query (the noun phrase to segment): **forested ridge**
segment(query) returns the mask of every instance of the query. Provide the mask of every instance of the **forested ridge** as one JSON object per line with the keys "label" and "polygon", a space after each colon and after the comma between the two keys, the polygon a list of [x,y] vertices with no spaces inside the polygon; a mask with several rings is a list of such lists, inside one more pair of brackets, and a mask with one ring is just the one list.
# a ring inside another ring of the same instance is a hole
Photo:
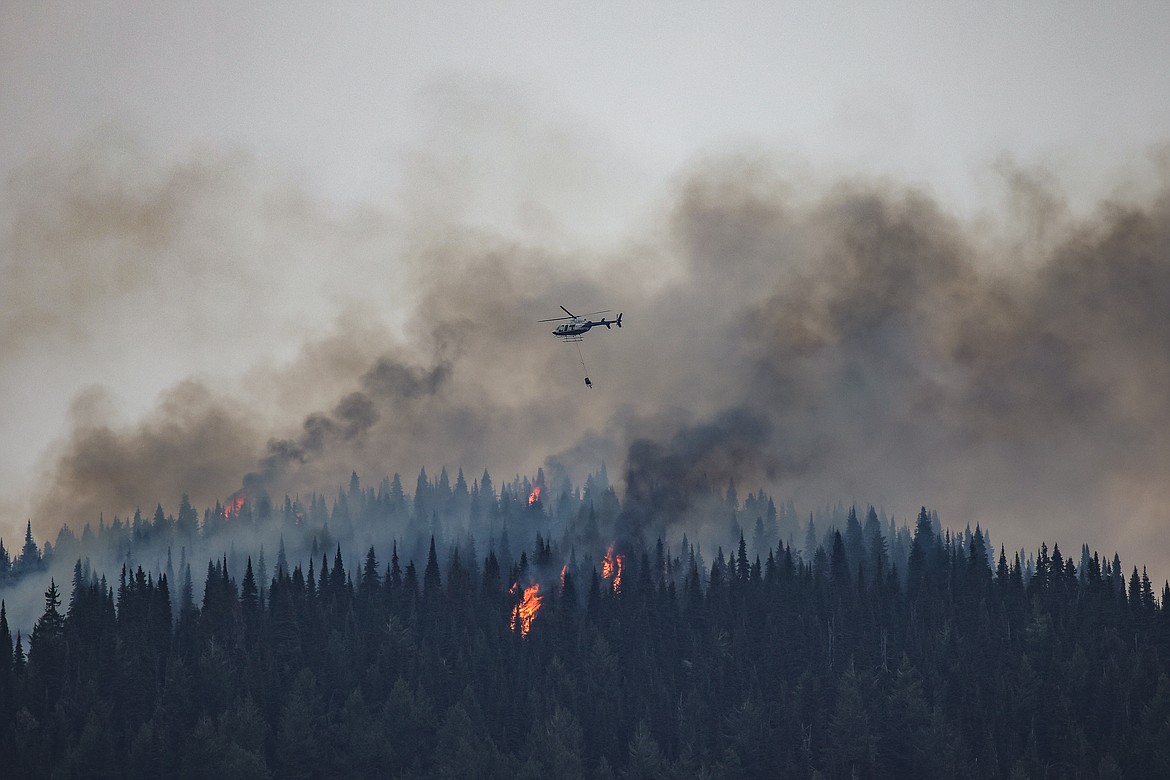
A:
{"label": "forested ridge", "polygon": [[[320,496],[274,502],[258,491],[197,514],[184,496],[177,518],[163,512],[86,529],[79,539],[66,529],[41,553],[29,533],[19,559],[2,554],[0,596],[75,552],[72,581],[52,580],[31,634],[15,632],[0,611],[0,756],[12,777],[927,777],[1170,777],[1170,585],[1157,598],[1147,575],[1082,548],[1077,562],[1044,543],[1030,556],[990,547],[984,530],[950,532],[924,507],[910,530],[875,510],[838,507],[801,517],[760,492],[740,502],[733,487],[693,491],[687,517],[705,519],[691,534],[645,522],[645,499],[621,501],[602,472],[575,489],[564,479],[516,479],[496,491],[487,472],[472,484],[423,473],[411,497],[396,478],[363,490],[355,475],[331,506]],[[98,569],[99,552],[123,563],[117,570]]]}

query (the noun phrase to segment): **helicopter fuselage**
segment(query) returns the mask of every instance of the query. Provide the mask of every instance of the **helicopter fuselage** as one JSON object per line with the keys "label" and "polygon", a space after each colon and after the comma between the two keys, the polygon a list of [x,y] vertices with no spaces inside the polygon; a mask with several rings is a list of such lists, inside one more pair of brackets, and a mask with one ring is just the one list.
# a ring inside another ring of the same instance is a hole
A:
{"label": "helicopter fuselage", "polygon": [[586,333],[596,324],[601,324],[600,322],[595,323],[583,318],[581,319],[574,319],[557,326],[552,333],[557,336],[562,337],[582,335]]}
{"label": "helicopter fuselage", "polygon": [[[566,341],[580,342],[582,336],[595,326],[605,326],[608,330],[615,324],[618,328],[622,328],[622,314],[611,320],[603,317],[599,320],[593,321],[586,316],[574,315],[562,306],[562,310],[566,312],[567,317],[545,319],[538,322],[563,321],[552,332],[554,336]],[[592,312],[593,315],[605,312]]]}

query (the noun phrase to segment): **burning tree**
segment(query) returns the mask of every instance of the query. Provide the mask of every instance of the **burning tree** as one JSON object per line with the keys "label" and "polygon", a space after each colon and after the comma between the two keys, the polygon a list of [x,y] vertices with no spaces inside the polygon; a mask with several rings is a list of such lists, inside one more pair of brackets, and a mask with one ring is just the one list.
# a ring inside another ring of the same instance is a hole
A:
{"label": "burning tree", "polygon": [[611,543],[602,562],[602,575],[603,579],[610,581],[613,592],[620,592],[621,587],[625,556],[621,554],[614,554],[614,545]]}
{"label": "burning tree", "polygon": [[[544,597],[539,595],[540,587],[539,583],[535,583],[525,588],[521,601],[513,607],[510,624],[512,631],[516,630],[518,626],[522,636],[527,636],[530,630],[532,622],[540,608]],[[514,584],[510,592],[515,593],[518,586]]]}

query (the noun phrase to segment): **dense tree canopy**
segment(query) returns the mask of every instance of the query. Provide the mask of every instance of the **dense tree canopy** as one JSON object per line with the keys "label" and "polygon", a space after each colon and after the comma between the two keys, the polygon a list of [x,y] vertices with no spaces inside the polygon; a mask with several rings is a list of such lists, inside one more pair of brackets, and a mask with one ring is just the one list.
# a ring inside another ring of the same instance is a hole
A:
{"label": "dense tree canopy", "polygon": [[[992,553],[983,529],[951,533],[924,507],[912,533],[869,511],[840,507],[804,521],[760,492],[740,502],[731,488],[711,504],[711,521],[728,544],[706,554],[689,539],[621,533],[637,523],[601,474],[591,478],[584,493],[560,484],[536,504],[527,478],[495,491],[488,473],[468,487],[460,470],[453,489],[445,470],[434,484],[420,472],[416,497],[406,497],[397,476],[376,491],[362,489],[356,475],[330,508],[324,500],[246,503],[236,517],[212,509],[201,524],[185,496],[175,523],[159,509],[103,537],[126,554],[113,584],[79,557],[67,600],[53,580],[30,636],[16,638],[0,608],[0,753],[15,776],[28,777],[758,777],[1170,777],[1170,616],[1145,575],[1082,549],[1079,564],[1043,543],[1031,561],[1002,549]],[[185,545],[230,532],[240,522],[271,523],[282,535],[270,576],[262,548],[231,550],[204,562],[187,561]],[[178,569],[134,565],[136,547],[160,541],[183,548]],[[396,531],[386,545],[348,551],[378,524]],[[285,537],[312,540],[304,558],[286,554]],[[540,596],[528,625],[514,619],[523,601]]]}

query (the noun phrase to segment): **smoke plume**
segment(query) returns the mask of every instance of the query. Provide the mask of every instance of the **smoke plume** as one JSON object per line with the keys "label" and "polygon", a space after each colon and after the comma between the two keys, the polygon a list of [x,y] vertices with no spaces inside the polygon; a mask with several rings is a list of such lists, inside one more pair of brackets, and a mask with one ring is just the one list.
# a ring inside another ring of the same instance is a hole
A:
{"label": "smoke plume", "polygon": [[[1153,555],[1170,494],[1165,475],[1170,441],[1170,192],[1131,202],[1103,202],[1091,216],[1070,216],[1040,178],[1002,166],[1011,204],[1027,203],[992,232],[972,227],[921,190],[885,181],[849,180],[801,191],[767,161],[730,157],[704,161],[682,175],[653,220],[619,243],[593,247],[558,233],[494,231],[428,210],[405,221],[378,212],[341,220],[296,188],[241,192],[232,161],[160,177],[174,186],[123,180],[103,169],[99,188],[85,177],[62,177],[48,202],[64,205],[18,235],[22,253],[39,256],[68,241],[58,279],[81,296],[93,248],[130,240],[144,267],[123,274],[150,289],[192,261],[196,274],[211,273],[190,237],[209,226],[235,258],[254,250],[262,259],[244,262],[236,330],[290,311],[265,309],[262,287],[288,285],[282,251],[301,257],[353,249],[360,259],[313,275],[341,292],[313,304],[339,313],[327,335],[300,324],[304,347],[298,355],[258,354],[243,389],[195,377],[177,384],[139,421],[119,426],[80,412],[48,457],[34,512],[34,525],[73,524],[187,493],[204,504],[235,490],[245,473],[258,472],[273,493],[337,486],[354,468],[371,479],[428,466],[529,474],[548,457],[580,476],[604,462],[622,469],[632,521],[652,530],[688,513],[694,484],[703,480],[721,490],[729,479],[811,505],[840,499],[879,503],[904,516],[922,504],[938,507],[947,522],[982,522],[1011,544],[1035,546],[1042,538]],[[560,303],[574,310],[623,310],[625,328],[589,333],[580,349],[559,343],[535,320],[556,315]],[[6,348],[26,349],[53,313],[19,305],[5,330]],[[391,314],[371,302],[390,285],[375,258],[398,269],[394,282],[408,290]],[[45,282],[17,277],[13,300]],[[257,227],[287,230],[278,240],[256,242]],[[582,360],[594,387],[583,386]]]}

